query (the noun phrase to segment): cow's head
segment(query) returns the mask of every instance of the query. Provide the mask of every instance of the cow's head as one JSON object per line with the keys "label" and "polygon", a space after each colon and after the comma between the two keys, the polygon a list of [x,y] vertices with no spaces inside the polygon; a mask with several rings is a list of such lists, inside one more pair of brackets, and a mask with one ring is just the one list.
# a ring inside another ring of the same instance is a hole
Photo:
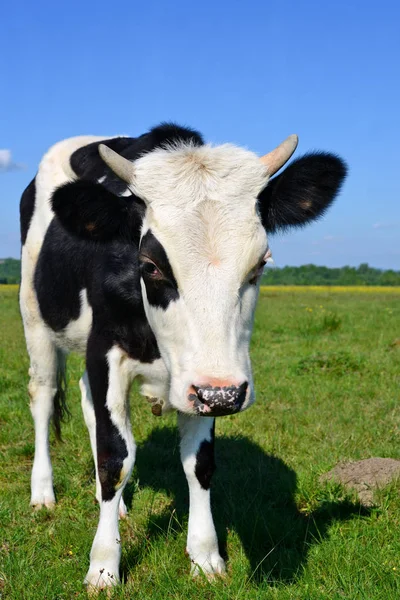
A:
{"label": "cow's head", "polygon": [[[236,413],[248,407],[254,399],[249,347],[259,283],[268,252],[268,233],[284,228],[302,226],[322,215],[337,194],[346,172],[345,164],[335,156],[323,152],[307,155],[290,164],[277,178],[269,179],[289,159],[297,146],[297,136],[291,136],[274,151],[261,158],[248,151],[231,145],[213,146],[193,143],[179,142],[156,149],[131,162],[104,145],[99,146],[100,154],[109,167],[127,184],[134,197],[142,199],[146,207],[141,230],[139,254],[142,294],[146,315],[156,337],[162,357],[170,374],[170,402],[178,411],[207,416],[218,416]],[[130,198],[118,198],[103,221],[115,223],[115,237],[126,225]]]}

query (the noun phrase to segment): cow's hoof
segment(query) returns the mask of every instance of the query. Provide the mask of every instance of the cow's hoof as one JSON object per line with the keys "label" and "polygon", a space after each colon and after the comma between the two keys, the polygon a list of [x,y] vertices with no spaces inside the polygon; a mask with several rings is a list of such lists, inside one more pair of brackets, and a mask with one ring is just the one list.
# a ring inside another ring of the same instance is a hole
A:
{"label": "cow's hoof", "polygon": [[34,510],[38,511],[43,508],[50,510],[54,509],[56,504],[54,494],[41,494],[32,496],[30,503]]}
{"label": "cow's hoof", "polygon": [[119,505],[119,518],[121,519],[125,519],[127,516],[128,511],[125,503],[122,497],[121,497]]}
{"label": "cow's hoof", "polygon": [[94,595],[101,590],[109,588],[118,585],[120,581],[118,573],[113,573],[105,568],[101,567],[91,566],[84,580],[84,584],[87,586],[87,590],[89,595]]}
{"label": "cow's hoof", "polygon": [[218,577],[223,577],[226,573],[226,567],[224,561],[219,554],[212,554],[212,555],[204,557],[197,556],[196,561],[192,561],[191,575],[194,577],[197,577],[202,574],[206,576],[209,581],[213,581]]}

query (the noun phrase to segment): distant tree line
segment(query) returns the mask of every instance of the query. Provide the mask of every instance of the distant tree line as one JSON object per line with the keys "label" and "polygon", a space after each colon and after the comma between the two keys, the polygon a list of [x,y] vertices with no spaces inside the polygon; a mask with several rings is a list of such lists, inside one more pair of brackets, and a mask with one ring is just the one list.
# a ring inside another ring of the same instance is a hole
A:
{"label": "distant tree line", "polygon": [[13,284],[20,283],[21,275],[21,261],[17,259],[9,258],[4,259],[0,259],[0,284]]}
{"label": "distant tree line", "polygon": [[345,266],[340,268],[330,268],[311,264],[298,267],[291,267],[287,266],[282,268],[268,267],[265,270],[262,279],[262,285],[319,285],[346,286],[350,285],[367,286],[400,286],[400,271],[388,270],[382,270],[371,267],[365,262],[358,267]]}
{"label": "distant tree line", "polygon": [[[364,263],[357,267],[346,266],[339,268],[331,268],[309,264],[298,267],[285,267],[281,268],[267,267],[262,278],[262,285],[333,285],[340,286],[355,285],[378,286],[400,286],[400,271],[375,269]],[[20,282],[20,260],[11,258],[0,259],[0,284],[14,284]]]}

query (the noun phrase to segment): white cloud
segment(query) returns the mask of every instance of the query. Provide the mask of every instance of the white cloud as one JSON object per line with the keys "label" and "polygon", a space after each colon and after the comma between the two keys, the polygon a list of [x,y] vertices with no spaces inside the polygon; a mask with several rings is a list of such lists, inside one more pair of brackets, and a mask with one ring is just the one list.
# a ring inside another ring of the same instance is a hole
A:
{"label": "white cloud", "polygon": [[0,149],[0,173],[8,172],[23,169],[24,165],[13,162],[11,151],[8,149]]}
{"label": "white cloud", "polygon": [[395,221],[391,222],[376,222],[373,226],[374,229],[387,229],[396,228],[400,226],[400,221]]}
{"label": "white cloud", "polygon": [[323,245],[326,242],[336,242],[343,241],[344,238],[342,236],[326,235],[321,239],[312,241],[311,244],[315,246]]}

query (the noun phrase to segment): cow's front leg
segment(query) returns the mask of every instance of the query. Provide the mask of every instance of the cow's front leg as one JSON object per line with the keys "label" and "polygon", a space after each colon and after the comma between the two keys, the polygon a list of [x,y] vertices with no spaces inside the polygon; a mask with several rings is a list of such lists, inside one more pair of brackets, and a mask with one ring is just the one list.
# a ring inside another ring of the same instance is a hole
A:
{"label": "cow's front leg", "polygon": [[103,588],[117,584],[119,580],[119,566],[121,553],[118,518],[119,507],[123,489],[132,471],[135,455],[135,446],[130,427],[128,397],[132,374],[129,369],[130,361],[118,346],[99,354],[99,340],[95,343],[91,340],[88,347],[87,367],[96,420],[96,432],[97,468],[101,491],[100,506],[100,518],[90,555],[90,566],[84,582],[95,588]]}
{"label": "cow's front leg", "polygon": [[188,483],[190,500],[187,545],[187,550],[192,563],[192,574],[197,575],[201,569],[209,577],[225,573],[225,564],[219,553],[217,537],[211,511],[210,498],[210,488],[211,478],[215,468],[214,457],[214,419],[203,417],[189,416],[179,413],[178,420],[181,437],[181,459]]}
{"label": "cow's front leg", "polygon": [[[89,434],[95,466],[96,478],[96,498],[100,506],[101,503],[101,486],[98,473],[97,462],[96,422],[96,418],[89,384],[87,371],[86,370],[79,382],[81,393],[81,401],[84,418]],[[127,509],[122,497],[121,496],[119,508],[119,518],[125,518],[127,514]]]}

